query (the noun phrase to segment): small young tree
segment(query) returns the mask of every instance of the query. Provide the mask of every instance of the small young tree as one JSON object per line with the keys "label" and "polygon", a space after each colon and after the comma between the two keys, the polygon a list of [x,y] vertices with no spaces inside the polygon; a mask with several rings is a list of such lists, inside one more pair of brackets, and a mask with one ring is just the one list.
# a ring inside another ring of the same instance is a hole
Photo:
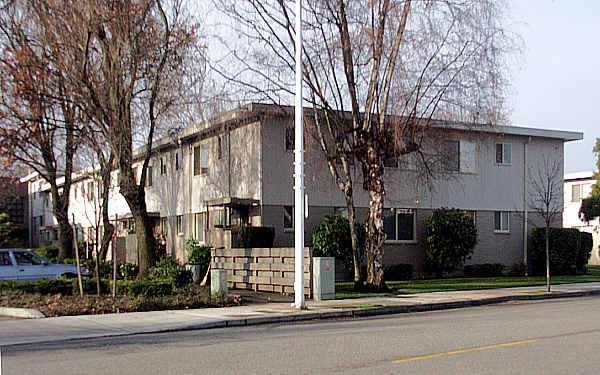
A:
{"label": "small young tree", "polygon": [[530,186],[530,208],[536,212],[543,221],[545,226],[545,242],[546,264],[547,292],[550,292],[550,253],[549,249],[550,227],[563,211],[563,187],[562,160],[560,160],[554,155],[544,155],[541,164],[536,169],[528,171],[532,178]]}
{"label": "small young tree", "polygon": [[456,209],[441,208],[434,211],[432,215],[428,218],[426,228],[426,239],[428,246],[426,253],[426,258],[427,266],[439,276],[445,272],[452,271],[462,266],[465,260],[469,258],[477,242],[477,231],[472,216],[460,210]]}

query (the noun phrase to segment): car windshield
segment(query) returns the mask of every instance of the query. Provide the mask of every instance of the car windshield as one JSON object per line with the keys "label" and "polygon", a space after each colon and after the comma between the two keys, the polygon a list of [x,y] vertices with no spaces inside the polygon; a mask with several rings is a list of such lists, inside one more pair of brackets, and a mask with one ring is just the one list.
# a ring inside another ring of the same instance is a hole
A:
{"label": "car windshield", "polygon": [[20,265],[41,265],[43,262],[43,260],[35,255],[31,253],[25,252],[13,252],[13,254],[19,266]]}
{"label": "car windshield", "polygon": [[0,252],[0,266],[12,266],[12,264],[9,253],[7,252]]}

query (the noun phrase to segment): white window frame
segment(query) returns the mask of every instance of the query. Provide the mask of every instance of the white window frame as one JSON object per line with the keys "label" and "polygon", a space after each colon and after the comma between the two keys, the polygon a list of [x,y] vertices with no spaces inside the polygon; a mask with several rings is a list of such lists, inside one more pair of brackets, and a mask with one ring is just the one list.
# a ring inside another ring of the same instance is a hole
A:
{"label": "white window frame", "polygon": [[398,218],[399,214],[412,214],[413,220],[413,239],[411,240],[386,239],[385,243],[390,244],[418,244],[417,234],[416,209],[398,208],[394,208],[394,217],[395,219],[394,226],[396,234],[395,233],[395,238],[398,238]]}
{"label": "white window frame", "polygon": [[176,218],[176,231],[179,237],[184,235],[183,230],[183,215],[177,215]]}
{"label": "white window frame", "polygon": [[[497,142],[495,145],[494,152],[494,158],[496,165],[512,165],[512,144],[510,143]],[[499,163],[498,158],[498,146],[501,146],[501,159],[502,159]],[[507,153],[506,151],[507,145],[510,150],[509,152],[510,158],[505,157]]]}
{"label": "white window frame", "polygon": [[[510,211],[494,211],[494,233],[510,233]],[[499,225],[500,229],[496,229],[496,214],[500,214],[500,221]],[[507,227],[503,229],[503,222],[502,218],[505,214],[507,218],[506,223],[507,223]]]}
{"label": "white window frame", "polygon": [[[580,202],[582,199],[583,193],[583,184],[574,184],[572,185],[571,186],[571,202]],[[577,190],[578,194],[574,194]]]}

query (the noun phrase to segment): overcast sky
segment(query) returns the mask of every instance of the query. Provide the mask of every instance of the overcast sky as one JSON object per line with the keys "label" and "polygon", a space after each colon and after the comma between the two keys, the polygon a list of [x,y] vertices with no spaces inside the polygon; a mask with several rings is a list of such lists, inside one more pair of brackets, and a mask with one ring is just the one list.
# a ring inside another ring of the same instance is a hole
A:
{"label": "overcast sky", "polygon": [[584,132],[584,141],[568,142],[565,146],[565,173],[595,169],[595,162],[592,150],[596,138],[600,136],[600,116],[595,111],[600,109],[600,0],[513,0],[512,16],[516,23],[515,27],[523,39],[524,49],[519,69],[513,69],[510,102],[513,110],[511,119],[513,125],[531,127]]}

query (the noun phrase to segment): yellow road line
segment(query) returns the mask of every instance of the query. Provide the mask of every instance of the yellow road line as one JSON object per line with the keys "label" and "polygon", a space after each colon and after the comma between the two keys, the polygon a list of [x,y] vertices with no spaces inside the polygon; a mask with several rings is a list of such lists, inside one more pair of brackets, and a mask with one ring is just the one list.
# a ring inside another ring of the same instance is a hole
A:
{"label": "yellow road line", "polygon": [[394,363],[400,363],[413,361],[440,357],[465,353],[479,351],[487,350],[504,347],[518,345],[523,344],[534,343],[539,341],[539,339],[531,339],[533,340],[528,340],[499,344],[481,347],[459,350],[447,352],[415,357],[412,357],[394,361]]}

